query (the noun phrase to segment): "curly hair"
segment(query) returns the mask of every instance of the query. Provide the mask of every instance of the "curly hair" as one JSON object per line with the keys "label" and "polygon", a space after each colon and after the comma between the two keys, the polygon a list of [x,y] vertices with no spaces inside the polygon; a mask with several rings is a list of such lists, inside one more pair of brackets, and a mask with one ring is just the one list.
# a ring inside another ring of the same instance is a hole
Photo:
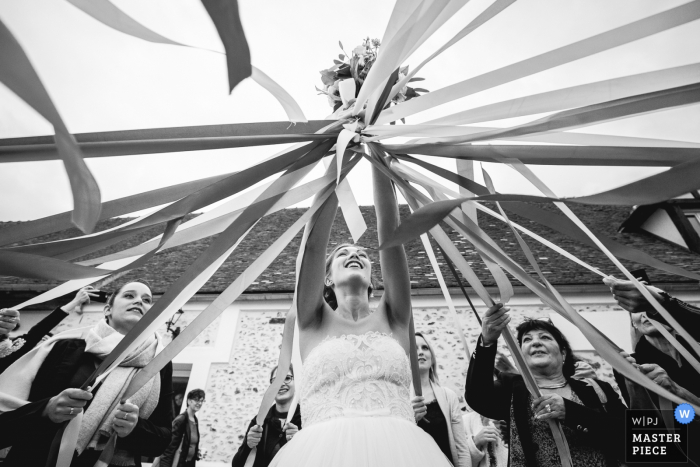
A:
{"label": "curly hair", "polygon": [[557,343],[561,351],[565,353],[563,365],[563,374],[566,379],[571,378],[575,372],[575,364],[578,359],[574,356],[569,342],[563,334],[550,320],[546,320],[526,318],[516,329],[517,333],[518,346],[522,347],[523,336],[530,331],[541,330],[550,333]]}
{"label": "curly hair", "polygon": [[[326,258],[325,267],[325,279],[330,279],[332,263],[336,253],[343,248],[353,246],[360,248],[359,246],[348,243],[344,243],[335,247]],[[336,296],[332,286],[327,285],[324,280],[323,298],[333,310],[337,309],[338,305]],[[368,297],[371,297],[374,286],[372,279],[370,277],[370,284],[368,288]]]}

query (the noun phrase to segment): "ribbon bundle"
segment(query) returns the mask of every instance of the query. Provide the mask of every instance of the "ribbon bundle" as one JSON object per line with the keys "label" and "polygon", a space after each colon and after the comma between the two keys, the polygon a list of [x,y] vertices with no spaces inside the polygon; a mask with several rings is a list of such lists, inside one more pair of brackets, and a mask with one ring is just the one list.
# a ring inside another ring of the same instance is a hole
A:
{"label": "ribbon bundle", "polygon": [[[700,144],[690,142],[566,132],[572,129],[700,102],[699,63],[589,83],[481,106],[416,125],[393,125],[399,120],[452,101],[614,48],[700,19],[700,0],[696,0],[408,100],[394,99],[419,70],[436,57],[508,8],[516,0],[497,0],[412,71],[399,73],[405,61],[468,2],[464,0],[397,0],[374,61],[361,86],[335,115],[336,120],[308,121],[293,98],[263,72],[252,66],[235,1],[202,0],[225,46],[230,90],[248,76],[275,96],[295,125],[281,122],[156,129],[70,135],[22,48],[0,21],[0,60],[13,66],[0,67],[0,80],[54,125],[55,137],[0,139],[0,163],[62,159],[73,190],[74,210],[0,230],[0,275],[68,281],[20,306],[39,303],[142,265],[159,251],[220,234],[102,363],[86,386],[103,377],[201,288],[261,218],[316,195],[311,207],[243,272],[171,344],[133,378],[125,398],[134,393],[203,330],[257,278],[306,224],[301,251],[320,207],[335,190],[355,242],[367,229],[345,177],[364,158],[392,180],[413,210],[383,248],[420,236],[467,350],[467,346],[429,240],[429,234],[486,305],[496,303],[440,225],[442,220],[474,246],[496,282],[502,303],[514,294],[506,272],[534,292],[542,301],[578,327],[603,357],[625,376],[669,401],[685,402],[643,376],[619,355],[619,349],[568,304],[541,272],[521,233],[601,276],[607,274],[508,218],[506,210],[600,249],[699,355],[700,346],[618,261],[617,256],[695,280],[700,276],[591,232],[568,207],[568,203],[630,205],[658,203],[700,188]],[[82,158],[132,155],[266,145],[293,142],[290,147],[247,169],[100,203],[99,190]],[[602,193],[572,198],[559,198],[524,164],[672,167],[664,172]],[[71,4],[107,26],[130,36],[169,46],[186,46],[149,30],[107,0],[68,0]],[[485,171],[486,187],[475,182],[468,172],[473,160],[503,163],[515,169],[541,191],[542,196],[498,194]],[[536,281],[475,223],[475,209],[506,223],[538,277]],[[286,322],[278,375],[266,394],[258,418],[260,423],[293,358],[294,307]],[[163,235],[128,249],[76,264],[72,260],[122,242],[156,225],[166,225]],[[71,222],[88,234],[71,239],[13,247],[7,245],[70,227]],[[90,233],[98,221],[162,205],[156,211],[105,231]],[[502,128],[474,127],[467,124],[539,114],[555,112],[528,123]],[[510,331],[503,335],[533,395],[539,392]],[[550,424],[564,466],[572,463],[559,423]],[[451,172],[409,154],[456,159],[458,170]],[[68,459],[79,418],[66,429],[60,460]],[[325,176],[301,183],[322,159],[326,166]],[[185,223],[186,215],[224,200],[228,201]],[[557,205],[563,215],[553,214],[524,201]],[[459,194],[448,189],[425,171],[460,187]],[[406,144],[384,144],[395,137],[414,137]],[[276,180],[245,191],[274,174],[281,174]],[[479,202],[496,202],[497,213]],[[691,364],[700,371],[700,363],[689,354]],[[519,144],[499,145],[490,141],[513,141]]]}

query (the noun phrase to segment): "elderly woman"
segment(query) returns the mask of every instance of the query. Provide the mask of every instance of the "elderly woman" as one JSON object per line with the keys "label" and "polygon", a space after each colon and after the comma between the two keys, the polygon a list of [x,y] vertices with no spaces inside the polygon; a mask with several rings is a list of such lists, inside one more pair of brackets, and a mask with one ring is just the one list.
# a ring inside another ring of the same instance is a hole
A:
{"label": "elderly woman", "polygon": [[454,391],[440,385],[437,369],[437,359],[429,342],[421,332],[416,332],[417,357],[423,396],[415,396],[412,401],[415,416],[419,427],[432,436],[438,446],[455,467],[464,467],[471,466],[470,449],[476,454],[477,449],[472,440],[467,439],[462,419],[462,415],[458,398]]}
{"label": "elderly woman", "polygon": [[535,398],[527,391],[522,375],[504,374],[495,382],[493,376],[497,339],[510,320],[507,309],[499,303],[489,309],[483,319],[482,332],[471,360],[467,379],[466,396],[468,404],[479,413],[491,419],[506,420],[510,435],[510,449],[509,458],[511,466],[541,466],[560,465],[559,455],[547,421],[551,419],[561,422],[574,465],[599,466],[616,466],[624,448],[624,406],[610,385],[593,379],[579,380],[573,379],[575,364],[569,342],[551,322],[540,320],[527,320],[517,327],[517,340],[527,364],[543,396]]}
{"label": "elderly woman", "polygon": [[63,423],[82,413],[82,422],[71,467],[93,466],[105,449],[112,434],[117,434],[116,443],[110,466],[141,466],[141,456],[156,456],[161,454],[170,442],[172,414],[172,364],[168,365],[127,401],[121,402],[121,397],[135,373],[153,359],[159,346],[159,337],[155,334],[131,352],[116,369],[111,372],[92,393],[80,389],[101,362],[117,345],[151,307],[153,300],[149,287],[141,282],[130,282],[121,287],[111,296],[105,309],[105,319],[93,327],[67,331],[56,336],[37,347],[17,361],[0,376],[0,448],[11,447],[3,467],[46,465],[52,442]]}

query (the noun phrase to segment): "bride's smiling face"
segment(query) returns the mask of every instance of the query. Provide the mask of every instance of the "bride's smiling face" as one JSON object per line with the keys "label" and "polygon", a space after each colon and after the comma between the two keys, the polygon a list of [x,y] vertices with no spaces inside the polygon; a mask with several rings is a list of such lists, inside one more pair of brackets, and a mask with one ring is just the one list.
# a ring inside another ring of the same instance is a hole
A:
{"label": "bride's smiling face", "polygon": [[369,288],[371,281],[371,262],[367,253],[363,248],[353,245],[350,245],[339,248],[334,254],[331,265],[329,278],[334,286],[354,283]]}

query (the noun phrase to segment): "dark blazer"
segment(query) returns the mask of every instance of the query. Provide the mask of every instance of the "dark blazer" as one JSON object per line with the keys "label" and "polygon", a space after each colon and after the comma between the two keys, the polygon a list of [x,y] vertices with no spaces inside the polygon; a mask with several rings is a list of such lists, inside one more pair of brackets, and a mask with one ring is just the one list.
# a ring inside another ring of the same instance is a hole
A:
{"label": "dark blazer", "polygon": [[[81,339],[65,339],[56,343],[37,373],[28,398],[30,403],[13,411],[0,414],[0,448],[12,447],[4,462],[2,467],[44,467],[54,437],[61,425],[52,422],[41,414],[51,398],[67,388],[78,388],[89,378],[99,362],[94,355],[85,352],[85,341]],[[172,364],[168,363],[160,372],[161,384],[158,406],[147,420],[140,417],[134,430],[126,437],[117,439],[117,447],[133,452],[136,465],[141,466],[140,456],[159,456],[166,448],[171,439],[172,403]],[[75,455],[70,467],[93,466],[101,452],[87,451],[80,456]]]}
{"label": "dark blazer", "polygon": [[[664,292],[660,294],[666,299],[662,304],[666,309],[691,336],[700,342],[700,308],[696,307],[692,305],[672,297],[668,294]],[[648,311],[647,315],[651,318],[666,324],[666,320],[659,313],[655,311]]]}
{"label": "dark blazer", "polygon": [[[663,368],[674,382],[700,398],[700,375],[681,354],[681,365],[672,357],[654,347],[646,338],[642,337],[638,342],[635,348],[635,352],[631,356],[636,359],[637,364],[656,364]],[[632,409],[646,408],[651,409],[647,404],[638,400],[632,400],[626,383],[626,378],[616,370],[614,370],[614,377],[628,406]],[[648,395],[655,407],[659,407],[659,396],[651,391],[643,391],[644,396]],[[693,462],[700,463],[700,455],[697,450],[689,446],[688,453]],[[679,341],[692,355],[694,352],[682,337],[678,336]],[[673,416],[674,429],[681,429],[681,426]],[[673,403],[674,410],[678,405]],[[685,464],[675,464],[680,466]]]}
{"label": "dark blazer", "polygon": [[[178,463],[176,467],[181,467],[185,465],[187,455],[189,451],[191,442],[191,429],[187,412],[184,412],[174,419],[172,425],[172,436],[170,444],[161,456],[160,467],[172,467],[175,454],[182,443],[182,447]],[[195,451],[195,460],[199,459],[199,439],[201,439],[201,433],[199,432],[198,419],[195,414],[195,424],[199,435]]]}
{"label": "dark blazer", "polygon": [[[494,381],[493,374],[497,346],[482,347],[480,337],[470,362],[467,379],[465,397],[468,404],[474,410],[488,418],[507,421],[509,433],[511,420],[510,411],[513,406],[513,416],[528,465],[536,465],[534,448],[528,427],[527,410],[529,392],[521,375],[502,373],[499,380]],[[617,465],[616,459],[624,459],[625,433],[624,416],[626,408],[610,385],[601,381],[597,381],[607,398],[607,402],[604,407],[594,388],[582,381],[568,378],[569,384],[584,405],[564,399],[566,415],[563,424],[578,432],[589,445],[598,446],[605,454],[608,465]]]}
{"label": "dark blazer", "polygon": [[12,341],[16,343],[19,338],[25,341],[19,349],[3,358],[0,356],[0,374],[21,357],[33,349],[41,340],[45,336],[55,327],[63,321],[69,315],[59,307],[34,326],[25,334],[14,338]]}
{"label": "dark blazer", "polygon": [[[271,443],[278,444],[280,448],[287,443],[286,436],[282,435],[275,439],[268,438],[269,428],[274,412],[274,406],[270,408],[263,424],[263,435],[257,450],[253,467],[267,467],[273,459],[268,457],[267,454],[272,447]],[[232,467],[244,467],[247,458],[252,449],[248,445],[246,441],[248,432],[256,423],[255,416],[251,421],[247,429],[241,445],[238,450],[232,461]],[[295,425],[301,430],[302,426],[300,410],[300,406],[298,404],[290,423]]]}

